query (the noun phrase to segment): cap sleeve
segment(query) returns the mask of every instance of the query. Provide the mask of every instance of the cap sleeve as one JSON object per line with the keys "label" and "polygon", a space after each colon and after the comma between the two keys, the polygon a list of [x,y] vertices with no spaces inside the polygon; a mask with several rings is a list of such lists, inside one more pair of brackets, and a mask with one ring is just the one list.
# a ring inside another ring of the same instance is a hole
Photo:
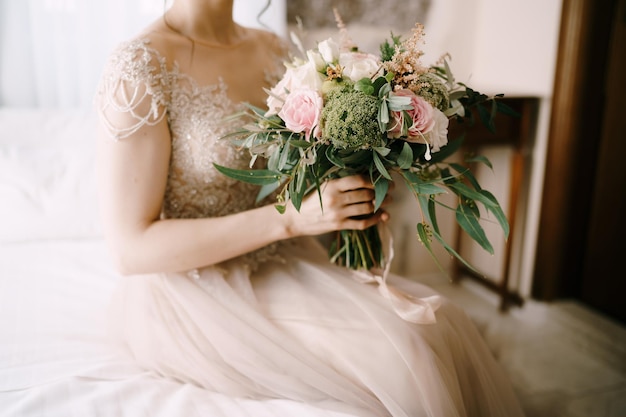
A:
{"label": "cap sleeve", "polygon": [[126,138],[133,134],[146,125],[155,125],[164,119],[169,100],[171,80],[165,60],[158,52],[148,46],[148,40],[137,40],[122,44],[112,53],[105,67],[95,99],[96,110],[100,119],[112,138],[118,140]]}

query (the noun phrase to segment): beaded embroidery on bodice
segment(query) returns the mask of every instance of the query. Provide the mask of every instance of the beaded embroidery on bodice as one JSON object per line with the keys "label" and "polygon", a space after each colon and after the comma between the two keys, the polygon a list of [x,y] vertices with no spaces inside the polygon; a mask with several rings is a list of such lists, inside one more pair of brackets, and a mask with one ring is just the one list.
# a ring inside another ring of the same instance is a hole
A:
{"label": "beaded embroidery on bodice", "polygon": [[227,87],[222,81],[216,85],[200,86],[188,75],[180,73],[176,64],[169,71],[165,61],[157,51],[149,47],[147,40],[137,40],[124,45],[113,56],[102,86],[101,106],[114,106],[119,109],[126,107],[134,109],[138,102],[132,99],[130,103],[120,103],[115,94],[121,87],[133,92],[133,97],[150,98],[149,115],[135,114],[138,124],[131,129],[108,125],[109,129],[114,137],[119,140],[131,134],[144,124],[153,124],[166,115],[172,136],[172,146],[169,173],[163,208],[163,218],[191,218],[220,216],[252,208],[255,204],[257,187],[225,177],[214,168],[213,163],[236,168],[246,168],[249,161],[249,155],[220,138],[237,128],[240,121],[230,118],[238,109],[230,100],[226,93]]}
{"label": "beaded embroidery on bodice", "polygon": [[237,121],[226,121],[236,110],[225,94],[226,86],[221,83],[215,86],[199,88],[190,77],[179,76],[177,88],[173,88],[168,118],[172,135],[172,155],[163,211],[165,217],[189,218],[215,216],[219,216],[245,210],[254,207],[258,187],[225,177],[216,170],[212,163],[238,168],[246,168],[249,162],[249,155],[221,138],[234,130],[237,126]]}
{"label": "beaded embroidery on bodice", "polygon": [[[121,45],[111,57],[103,77],[98,93],[97,104],[101,119],[114,140],[123,140],[145,125],[155,125],[166,116],[171,134],[171,156],[165,195],[162,210],[162,218],[188,218],[217,217],[242,211],[255,207],[258,187],[226,177],[216,170],[213,163],[234,168],[247,168],[250,160],[248,153],[235,147],[222,137],[241,125],[242,119],[229,117],[241,109],[227,97],[227,86],[221,81],[214,85],[201,86],[190,76],[180,72],[175,62],[169,70],[165,59],[142,38]],[[106,116],[111,111],[129,113],[135,122],[128,126],[115,126]],[[256,253],[256,261],[265,256],[270,248]],[[258,263],[249,259],[248,264]]]}

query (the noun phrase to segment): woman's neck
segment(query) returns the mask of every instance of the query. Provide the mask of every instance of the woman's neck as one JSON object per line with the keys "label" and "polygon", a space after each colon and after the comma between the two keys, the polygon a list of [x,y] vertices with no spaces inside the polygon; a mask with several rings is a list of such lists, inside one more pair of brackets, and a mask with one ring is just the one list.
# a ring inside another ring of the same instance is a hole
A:
{"label": "woman's neck", "polygon": [[200,43],[217,44],[222,44],[226,45],[231,44],[238,43],[244,34],[242,28],[233,21],[233,0],[176,0],[166,13],[165,18],[169,26],[183,35],[191,39]]}

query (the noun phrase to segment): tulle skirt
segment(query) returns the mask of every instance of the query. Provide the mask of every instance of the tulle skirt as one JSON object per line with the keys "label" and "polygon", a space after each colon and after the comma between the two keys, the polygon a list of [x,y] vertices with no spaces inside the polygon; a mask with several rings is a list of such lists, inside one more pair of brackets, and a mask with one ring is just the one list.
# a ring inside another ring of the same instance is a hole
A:
{"label": "tulle skirt", "polygon": [[507,377],[496,362],[473,324],[464,312],[426,286],[394,275],[387,277],[390,291],[431,305],[434,317],[412,322],[403,318],[375,284],[361,283],[351,271],[329,264],[325,252],[314,239],[304,239],[282,249],[282,261],[267,261],[254,271],[244,263],[235,261],[199,270],[197,274],[177,273],[126,277],[122,279],[112,305],[111,328],[114,341],[129,351],[140,365],[163,376],[236,397],[292,399],[351,413],[356,416],[431,417],[477,416],[521,416],[522,412]]}

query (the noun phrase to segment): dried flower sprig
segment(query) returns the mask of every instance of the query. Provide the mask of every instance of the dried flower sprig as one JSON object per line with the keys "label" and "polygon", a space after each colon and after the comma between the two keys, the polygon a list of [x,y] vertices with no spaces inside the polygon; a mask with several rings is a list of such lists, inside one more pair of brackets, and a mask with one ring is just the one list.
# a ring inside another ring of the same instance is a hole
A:
{"label": "dried flower sprig", "polygon": [[394,74],[393,85],[394,83],[394,89],[399,90],[404,88],[409,89],[415,92],[419,91],[419,79],[421,75],[430,71],[430,68],[422,64],[421,59],[424,53],[420,46],[423,44],[424,30],[424,26],[417,22],[415,26],[412,30],[412,35],[401,43],[395,46],[395,52],[390,61],[384,62],[385,70]]}
{"label": "dried flower sprig", "polygon": [[358,50],[358,46],[354,42],[350,36],[346,26],[336,6],[333,10],[335,20],[339,31],[340,49],[347,51],[354,51]]}

